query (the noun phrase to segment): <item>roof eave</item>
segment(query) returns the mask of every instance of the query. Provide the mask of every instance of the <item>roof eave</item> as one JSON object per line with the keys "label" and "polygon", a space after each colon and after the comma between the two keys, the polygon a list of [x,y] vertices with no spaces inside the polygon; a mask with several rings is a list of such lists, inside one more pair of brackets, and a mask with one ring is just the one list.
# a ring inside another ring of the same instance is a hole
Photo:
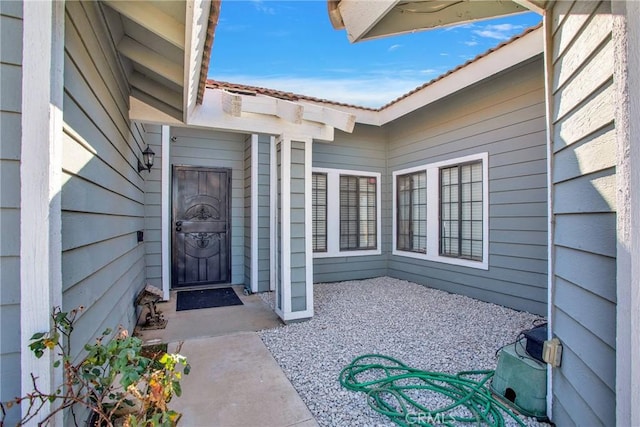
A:
{"label": "roof eave", "polygon": [[334,29],[345,29],[349,40],[355,42],[405,33],[431,29],[461,24],[472,21],[492,18],[505,15],[525,12],[532,8],[540,10],[542,1],[524,0],[509,1],[497,0],[474,1],[428,0],[418,0],[407,3],[396,0],[378,0],[374,2],[368,2],[360,0],[328,0],[328,14]]}

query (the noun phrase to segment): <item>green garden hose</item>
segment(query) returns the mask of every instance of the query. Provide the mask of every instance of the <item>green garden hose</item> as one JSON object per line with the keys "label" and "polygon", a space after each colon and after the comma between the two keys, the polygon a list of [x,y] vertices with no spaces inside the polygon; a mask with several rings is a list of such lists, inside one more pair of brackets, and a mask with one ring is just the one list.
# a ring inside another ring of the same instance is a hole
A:
{"label": "green garden hose", "polygon": [[[401,426],[425,426],[442,425],[453,426],[465,423],[501,427],[505,425],[504,412],[522,426],[526,426],[517,415],[493,396],[485,384],[494,374],[494,370],[464,371],[454,375],[444,373],[424,371],[410,367],[392,357],[376,354],[366,354],[356,358],[339,373],[340,384],[349,390],[367,393],[369,406],[376,411],[389,417],[392,421]],[[440,408],[432,409],[426,407],[415,399],[416,391],[435,392],[446,396],[451,403]],[[476,381],[471,377],[482,377]]]}

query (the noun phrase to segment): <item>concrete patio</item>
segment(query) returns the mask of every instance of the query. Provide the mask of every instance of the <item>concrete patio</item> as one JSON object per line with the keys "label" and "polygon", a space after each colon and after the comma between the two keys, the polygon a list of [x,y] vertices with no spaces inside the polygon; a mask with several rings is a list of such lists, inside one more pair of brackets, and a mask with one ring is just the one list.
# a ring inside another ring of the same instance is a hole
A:
{"label": "concrete patio", "polygon": [[300,426],[309,427],[318,425],[302,400],[256,332],[260,330],[281,326],[282,322],[258,295],[242,295],[242,286],[233,286],[244,305],[182,311],[175,311],[176,294],[172,292],[170,301],[157,305],[168,321],[166,329],[141,331],[137,329],[135,333],[147,344],[168,343],[170,352],[178,350],[190,363],[192,370],[182,381],[183,395],[171,401],[171,408],[183,413],[179,426],[198,427],[210,426],[223,427],[241,427],[255,425],[270,427]]}

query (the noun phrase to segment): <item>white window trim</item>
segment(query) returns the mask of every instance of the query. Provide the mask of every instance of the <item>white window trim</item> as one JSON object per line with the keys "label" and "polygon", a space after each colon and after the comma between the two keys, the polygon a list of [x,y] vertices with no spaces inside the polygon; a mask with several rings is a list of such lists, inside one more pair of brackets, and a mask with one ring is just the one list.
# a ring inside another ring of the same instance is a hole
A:
{"label": "white window trim", "polygon": [[[313,258],[348,257],[360,256],[381,255],[381,173],[373,172],[339,169],[323,168],[319,168],[313,167],[312,173],[323,173],[327,175],[327,252],[313,252]],[[376,177],[376,188],[376,249],[358,250],[340,250],[340,202],[339,179],[341,175]]]}
{"label": "white window trim", "polygon": [[[392,245],[392,254],[400,256],[449,264],[479,269],[488,270],[489,248],[489,207],[488,152],[470,155],[395,171],[391,174],[393,178],[392,187],[393,193],[392,198],[393,212]],[[439,198],[439,172],[440,168],[452,166],[463,163],[473,162],[481,159],[483,168],[483,260],[479,261],[443,256],[439,253],[440,226],[439,211],[440,207]],[[427,178],[427,242],[426,253],[398,250],[397,245],[397,176],[411,173],[426,170]],[[436,203],[432,202],[435,197]]]}

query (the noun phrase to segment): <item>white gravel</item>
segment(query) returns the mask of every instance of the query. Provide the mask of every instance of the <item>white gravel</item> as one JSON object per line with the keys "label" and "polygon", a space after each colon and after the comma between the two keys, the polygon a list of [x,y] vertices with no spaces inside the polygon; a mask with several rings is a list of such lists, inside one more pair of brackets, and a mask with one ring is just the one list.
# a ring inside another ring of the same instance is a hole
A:
{"label": "white gravel", "polygon": [[[373,279],[314,285],[315,316],[310,320],[260,332],[260,336],[321,426],[394,426],[390,419],[370,409],[364,394],[347,390],[339,384],[338,377],[341,370],[357,356],[369,353],[378,353],[396,358],[410,366],[424,370],[451,373],[467,370],[495,369],[497,363],[496,352],[500,347],[514,341],[522,330],[531,328],[539,316],[506,308],[501,306],[387,277]],[[442,403],[440,396],[428,396],[437,407]],[[273,294],[261,294],[264,300],[272,304]],[[526,425],[545,425],[532,419],[525,419]],[[516,425],[514,421],[506,417],[507,425]]]}

